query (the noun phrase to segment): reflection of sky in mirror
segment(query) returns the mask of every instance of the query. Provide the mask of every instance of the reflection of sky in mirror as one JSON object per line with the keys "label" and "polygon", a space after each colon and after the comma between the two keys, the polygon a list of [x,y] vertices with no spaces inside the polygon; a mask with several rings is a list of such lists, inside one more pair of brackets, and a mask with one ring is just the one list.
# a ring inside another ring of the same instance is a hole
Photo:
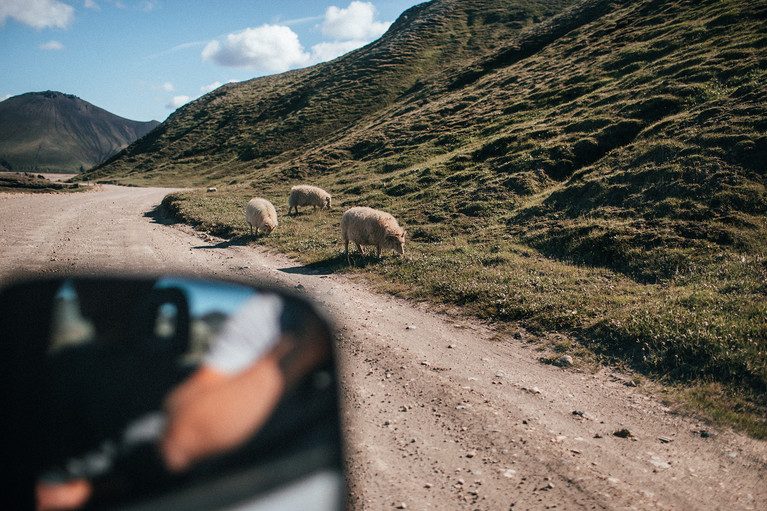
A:
{"label": "reflection of sky in mirror", "polygon": [[190,314],[194,317],[202,316],[212,312],[220,312],[230,315],[248,298],[254,295],[256,291],[249,287],[236,284],[168,277],[159,279],[155,287],[161,288],[176,287],[182,289],[186,294],[190,309]]}
{"label": "reflection of sky in mirror", "polygon": [[62,285],[55,297],[57,299],[61,299],[70,300],[74,299],[78,296],[75,291],[71,280],[66,280]]}

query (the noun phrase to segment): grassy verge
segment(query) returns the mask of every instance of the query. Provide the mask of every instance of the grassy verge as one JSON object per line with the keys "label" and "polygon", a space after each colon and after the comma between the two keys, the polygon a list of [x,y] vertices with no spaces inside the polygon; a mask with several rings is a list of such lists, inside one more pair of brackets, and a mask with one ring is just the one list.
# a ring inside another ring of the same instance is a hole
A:
{"label": "grassy verge", "polygon": [[[411,227],[404,258],[353,255],[353,266],[347,266],[338,227],[341,214],[351,203],[337,205],[334,210],[313,213],[308,209],[295,216],[287,216],[287,196],[282,188],[260,189],[241,187],[210,193],[194,191],[169,195],[163,203],[178,219],[219,236],[275,248],[311,265],[368,279],[381,290],[408,298],[461,307],[467,314],[497,323],[500,342],[515,342],[510,334],[521,326],[544,341],[554,331],[557,342],[542,347],[558,354],[569,353],[584,366],[594,363],[611,364],[677,388],[682,405],[716,421],[742,429],[757,438],[767,438],[767,255],[762,251],[743,253],[725,249],[708,257],[687,255],[693,263],[652,282],[632,274],[541,255],[503,224],[477,217],[466,223],[438,222]],[[280,224],[270,237],[250,238],[244,218],[244,205],[256,194],[270,199],[277,207]],[[394,201],[387,205],[394,211],[407,211],[407,204]],[[411,214],[403,213],[406,229]]]}
{"label": "grassy verge", "polygon": [[55,182],[51,181],[40,175],[36,175],[28,173],[4,173],[0,175],[0,192],[29,193],[40,193],[63,192],[61,191],[72,192],[85,190],[88,188],[81,188],[78,184]]}

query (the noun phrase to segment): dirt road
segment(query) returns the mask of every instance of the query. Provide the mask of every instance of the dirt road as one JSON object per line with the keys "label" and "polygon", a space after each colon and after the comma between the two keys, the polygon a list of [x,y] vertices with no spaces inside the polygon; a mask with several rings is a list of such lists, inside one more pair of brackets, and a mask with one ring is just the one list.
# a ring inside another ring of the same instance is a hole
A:
{"label": "dirt road", "polygon": [[676,415],[620,375],[604,371],[594,374],[538,363],[538,354],[522,333],[511,338],[500,337],[486,326],[376,293],[339,275],[312,273],[285,257],[196,233],[185,226],[165,224],[151,213],[169,190],[105,187],[99,191],[77,194],[37,195],[0,194],[0,282],[19,272],[47,274],[68,270],[152,270],[181,271],[208,276],[268,279],[301,290],[327,307],[340,329],[339,347],[343,387],[344,424],[349,440],[348,452],[350,497],[353,509],[514,510],[533,509],[643,509],[712,510],[767,509],[767,444]]}

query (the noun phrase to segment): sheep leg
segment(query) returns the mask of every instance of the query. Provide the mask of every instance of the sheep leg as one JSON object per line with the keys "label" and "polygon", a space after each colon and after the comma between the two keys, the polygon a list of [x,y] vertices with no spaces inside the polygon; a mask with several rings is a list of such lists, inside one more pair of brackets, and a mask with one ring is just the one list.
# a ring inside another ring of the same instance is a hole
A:
{"label": "sheep leg", "polygon": [[345,240],[345,252],[347,260],[347,263],[350,264],[349,249],[349,240]]}
{"label": "sheep leg", "polygon": [[380,259],[381,257],[381,246],[379,245],[376,246],[377,250],[377,259]]}
{"label": "sheep leg", "polygon": [[357,242],[357,246],[359,250],[360,254],[364,256],[365,254],[363,247],[363,246],[358,243]]}

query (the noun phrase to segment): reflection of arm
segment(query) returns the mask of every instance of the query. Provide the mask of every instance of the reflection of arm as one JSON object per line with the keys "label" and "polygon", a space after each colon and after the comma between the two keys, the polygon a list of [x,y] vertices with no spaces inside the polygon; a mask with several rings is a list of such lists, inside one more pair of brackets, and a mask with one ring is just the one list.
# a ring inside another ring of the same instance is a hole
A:
{"label": "reflection of arm", "polygon": [[233,449],[255,434],[270,417],[286,389],[292,386],[310,370],[326,360],[329,353],[329,334],[325,323],[303,303],[297,304],[272,296],[262,296],[237,313],[228,324],[203,365],[189,380],[177,388],[167,399],[168,425],[160,447],[168,469],[179,472],[202,458]]}
{"label": "reflection of arm", "polygon": [[269,416],[279,400],[285,387],[285,380],[279,366],[281,346],[278,345],[249,368],[233,376],[227,376],[212,369],[206,369],[199,372],[172,394],[169,400],[169,423],[161,445],[161,450],[166,463],[171,470],[178,471],[185,469],[193,462],[209,455],[231,449],[249,437],[260,428]]}
{"label": "reflection of arm", "polygon": [[226,323],[221,333],[214,339],[209,352],[205,355],[203,365],[215,368],[218,372],[233,375],[248,368],[271,349],[279,338],[281,332],[280,317],[283,312],[284,304],[282,298],[276,295],[266,293],[257,295],[251,298],[235,312]]}
{"label": "reflection of arm", "polygon": [[35,489],[36,497],[36,511],[50,511],[76,509],[83,507],[90,497],[92,492],[91,484],[86,479],[76,479],[67,482],[44,484],[39,482]]}
{"label": "reflection of arm", "polygon": [[220,335],[216,338],[202,365],[189,380],[173,391],[167,400],[168,426],[161,444],[161,451],[167,465],[171,470],[183,470],[193,462],[208,455],[231,449],[255,432],[265,422],[283,391],[284,384],[278,365],[275,346],[280,334],[279,317],[283,308],[282,300],[275,295],[263,294],[251,298],[229,319]]}

